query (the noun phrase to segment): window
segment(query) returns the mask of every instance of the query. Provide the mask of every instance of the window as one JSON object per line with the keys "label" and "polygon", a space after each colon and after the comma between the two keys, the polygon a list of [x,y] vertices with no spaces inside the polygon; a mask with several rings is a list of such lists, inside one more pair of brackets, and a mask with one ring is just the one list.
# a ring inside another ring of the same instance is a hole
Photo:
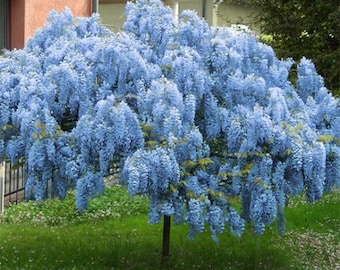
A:
{"label": "window", "polygon": [[0,0],[0,50],[4,48],[9,49],[10,49],[10,0]]}

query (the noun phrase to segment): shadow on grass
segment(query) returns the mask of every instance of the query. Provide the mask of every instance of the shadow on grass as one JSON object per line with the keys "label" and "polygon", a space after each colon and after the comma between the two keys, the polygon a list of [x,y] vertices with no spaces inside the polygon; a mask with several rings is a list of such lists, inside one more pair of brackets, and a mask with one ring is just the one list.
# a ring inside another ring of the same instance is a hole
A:
{"label": "shadow on grass", "polygon": [[275,232],[269,231],[263,236],[255,236],[250,232],[246,232],[240,239],[227,232],[219,236],[220,244],[216,245],[212,240],[208,230],[192,240],[187,239],[188,228],[184,225],[172,226],[171,233],[170,256],[162,261],[162,225],[149,226],[145,216],[100,222],[96,224],[87,224],[65,227],[26,227],[20,224],[14,230],[6,225],[0,230],[1,244],[0,269],[290,269],[288,256],[277,249],[273,248],[272,242],[279,239]]}

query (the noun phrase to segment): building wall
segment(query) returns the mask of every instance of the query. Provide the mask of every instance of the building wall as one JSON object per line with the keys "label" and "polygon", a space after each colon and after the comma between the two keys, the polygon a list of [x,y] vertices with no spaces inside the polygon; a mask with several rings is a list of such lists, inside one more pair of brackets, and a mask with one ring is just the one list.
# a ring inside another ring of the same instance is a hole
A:
{"label": "building wall", "polygon": [[223,2],[218,6],[217,17],[217,22],[219,26],[229,26],[232,24],[243,24],[249,26],[253,31],[258,32],[259,32],[259,28],[254,25],[252,17],[257,14],[257,12],[256,8],[247,7],[246,5],[234,4],[229,4],[225,2]]}
{"label": "building wall", "polygon": [[22,48],[30,36],[33,36],[37,28],[41,28],[46,22],[48,14],[50,10],[54,9],[58,11],[63,11],[67,7],[69,7],[75,16],[90,16],[92,13],[92,0],[20,0],[12,0],[11,5],[11,48]]}
{"label": "building wall", "polygon": [[25,14],[24,16],[25,10],[25,0],[12,0],[11,3],[11,16],[10,14],[11,20],[10,27],[11,35],[10,40],[11,40],[10,44],[11,49],[18,48],[23,48],[25,43],[24,24],[25,26]]}
{"label": "building wall", "polygon": [[[121,0],[99,0],[99,13],[101,18],[101,22],[110,29],[116,32],[121,30],[126,19],[125,10],[125,6],[127,1]],[[178,10],[178,15],[185,9],[195,10],[200,17],[204,17],[210,25],[217,25],[217,19],[212,0],[164,0],[164,3],[174,9],[177,4]]]}
{"label": "building wall", "polygon": [[187,0],[185,1],[181,1],[179,4],[179,14],[184,10],[188,9],[196,11],[198,16],[204,18],[210,26],[217,26],[217,23],[216,10],[213,4],[213,0]]}
{"label": "building wall", "polygon": [[102,24],[103,24],[111,30],[115,32],[121,31],[122,28],[125,21],[126,21],[125,8],[126,3],[105,3],[99,2],[99,8],[98,12],[99,12]]}
{"label": "building wall", "polygon": [[[90,16],[92,12],[92,0],[11,0],[11,49],[18,48],[23,48],[29,37],[34,35],[36,29],[42,27],[45,23],[49,12],[52,8],[58,11],[63,11],[65,7],[69,7],[75,16]],[[195,10],[200,17],[204,17],[210,25],[216,26],[219,25],[229,25],[232,23],[237,23],[250,24],[248,17],[256,11],[243,6],[223,3],[218,6],[218,11],[213,5],[213,0],[178,0],[178,15],[185,9]],[[116,32],[121,30],[126,19],[125,12],[126,0],[99,0],[99,13],[103,24],[108,26],[112,30]],[[165,0],[165,3],[172,6],[177,0]]]}

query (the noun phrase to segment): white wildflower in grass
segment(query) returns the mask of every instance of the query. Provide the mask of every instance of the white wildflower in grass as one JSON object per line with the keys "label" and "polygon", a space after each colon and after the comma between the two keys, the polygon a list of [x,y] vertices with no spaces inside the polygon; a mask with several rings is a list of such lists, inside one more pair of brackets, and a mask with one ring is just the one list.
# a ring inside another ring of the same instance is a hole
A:
{"label": "white wildflower in grass", "polygon": [[73,204],[75,197],[75,192],[69,192],[64,202],[58,199],[49,199],[39,204],[33,201],[23,202],[7,206],[6,210],[2,216],[0,216],[0,224],[29,224],[35,226],[66,226],[70,224],[84,223],[113,218],[119,218],[123,216],[134,215],[138,215],[147,212],[148,201],[146,197],[138,196],[132,199],[127,195],[127,190],[117,186],[107,187],[103,196],[90,200],[88,210],[83,212],[77,211]]}
{"label": "white wildflower in grass", "polygon": [[336,269],[340,269],[340,245],[339,240],[335,232],[325,233],[319,233],[311,231],[308,231],[304,233],[293,231],[287,233],[281,238],[282,242],[275,244],[279,247],[286,249],[289,248],[292,257],[294,261],[303,267],[303,269],[309,270],[316,269],[321,270]]}

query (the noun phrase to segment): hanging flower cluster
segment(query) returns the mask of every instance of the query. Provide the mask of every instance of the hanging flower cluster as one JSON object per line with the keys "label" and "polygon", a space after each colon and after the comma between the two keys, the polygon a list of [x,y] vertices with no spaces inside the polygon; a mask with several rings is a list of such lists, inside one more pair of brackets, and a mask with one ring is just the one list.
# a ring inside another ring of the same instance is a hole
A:
{"label": "hanging flower cluster", "polygon": [[160,0],[140,0],[126,5],[127,19],[122,33],[112,33],[100,24],[98,14],[88,18],[74,18],[69,10],[59,13],[52,11],[45,26],[30,39],[25,49],[8,52],[0,58],[0,159],[26,165],[28,176],[25,190],[33,191],[37,200],[44,199],[47,182],[53,178],[53,194],[63,198],[69,186],[76,189],[76,205],[79,210],[86,209],[88,198],[104,191],[103,179],[109,172],[113,161],[120,160],[122,183],[126,184],[131,194],[147,194],[150,198],[149,223],[158,223],[162,215],[173,216],[176,223],[185,222],[189,225],[189,236],[193,237],[204,230],[205,224],[209,224],[213,239],[217,242],[217,233],[223,233],[227,224],[233,234],[241,235],[247,222],[251,224],[255,233],[262,234],[266,226],[277,219],[279,233],[284,233],[284,209],[288,196],[306,191],[307,200],[313,202],[340,184],[340,101],[328,93],[312,62],[304,58],[298,63],[296,86],[288,80],[292,60],[278,60],[272,48],[259,42],[252,33],[230,28],[213,28],[191,11],[185,11],[180,15],[178,24],[173,23],[171,9],[163,5]]}

